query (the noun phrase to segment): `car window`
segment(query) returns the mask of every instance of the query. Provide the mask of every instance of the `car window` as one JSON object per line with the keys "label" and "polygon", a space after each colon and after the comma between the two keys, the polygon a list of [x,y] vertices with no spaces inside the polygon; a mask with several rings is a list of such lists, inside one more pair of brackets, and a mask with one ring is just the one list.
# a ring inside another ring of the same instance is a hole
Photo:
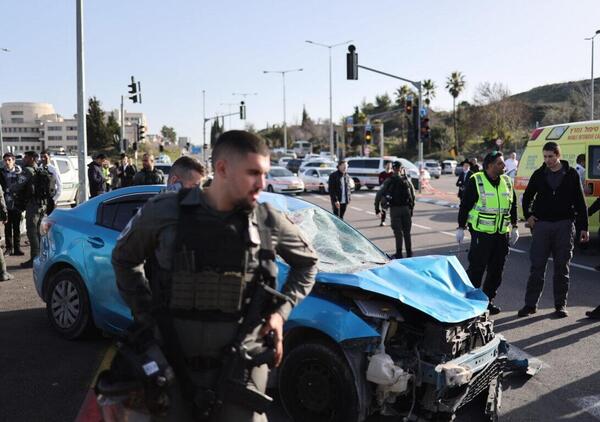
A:
{"label": "car window", "polygon": [[375,169],[379,168],[380,160],[376,159],[377,160],[365,160],[365,163],[364,168]]}
{"label": "car window", "polygon": [[98,213],[97,222],[98,225],[121,232],[131,219],[152,195],[139,195],[133,198],[107,202],[101,205]]}
{"label": "car window", "polygon": [[55,162],[58,168],[58,170],[60,174],[64,174],[70,171],[70,167],[68,162],[65,160],[56,160],[55,158]]}
{"label": "car window", "polygon": [[320,171],[320,176],[323,177],[329,176],[329,175],[335,171],[336,170],[330,169],[323,169],[321,170]]}
{"label": "car window", "polygon": [[288,169],[282,168],[272,168],[270,172],[269,173],[271,177],[286,177],[293,176],[293,172],[292,174]]}
{"label": "car window", "polygon": [[311,170],[308,172],[308,176],[317,176],[318,174],[316,170]]}
{"label": "car window", "polygon": [[364,160],[351,160],[349,161],[348,162],[348,167],[351,168],[360,168],[364,167]]}
{"label": "car window", "polygon": [[320,208],[312,207],[290,212],[289,217],[301,230],[315,249],[319,258],[318,266],[320,271],[343,273],[351,273],[364,268],[371,268],[375,264],[384,264],[388,262],[387,256],[359,232],[332,214]]}

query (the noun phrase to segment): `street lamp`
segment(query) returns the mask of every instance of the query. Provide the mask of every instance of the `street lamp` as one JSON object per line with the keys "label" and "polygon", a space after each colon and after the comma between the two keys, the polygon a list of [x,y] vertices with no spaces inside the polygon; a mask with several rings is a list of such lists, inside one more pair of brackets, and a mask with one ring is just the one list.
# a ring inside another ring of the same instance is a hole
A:
{"label": "street lamp", "polygon": [[[0,154],[1,156],[4,152],[3,135],[2,130],[3,132],[1,113],[0,114]],[[10,50],[6,48],[0,48],[0,51],[6,52],[6,53],[10,52]]]}
{"label": "street lamp", "polygon": [[597,30],[593,36],[588,38],[585,38],[585,40],[591,40],[591,75],[591,104],[590,108],[591,112],[591,120],[595,119],[594,118],[594,71],[593,67],[594,63],[594,39],[599,33],[600,35],[600,30]]}
{"label": "street lamp", "polygon": [[332,104],[332,48],[338,46],[349,44],[352,40],[330,45],[320,43],[309,40],[306,40],[306,43],[312,44],[318,46],[328,48],[329,52],[329,107],[330,111],[329,115],[330,125],[330,152],[333,158],[335,156],[334,143],[333,127]]}
{"label": "street lamp", "polygon": [[283,89],[283,115],[284,137],[284,150],[288,151],[287,150],[287,136],[286,113],[286,107],[285,84],[285,74],[290,72],[294,72],[303,71],[302,67],[297,69],[293,69],[280,71],[263,71],[263,73],[279,73],[282,75]]}

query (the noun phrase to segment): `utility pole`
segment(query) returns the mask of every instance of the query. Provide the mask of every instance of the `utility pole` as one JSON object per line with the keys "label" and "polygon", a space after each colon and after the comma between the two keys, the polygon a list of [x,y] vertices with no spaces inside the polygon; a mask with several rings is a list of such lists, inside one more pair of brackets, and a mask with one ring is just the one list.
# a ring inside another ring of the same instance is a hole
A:
{"label": "utility pole", "polygon": [[78,154],[79,182],[79,192],[78,204],[85,202],[88,198],[87,189],[87,170],[86,166],[87,148],[87,132],[86,119],[85,94],[84,48],[83,11],[83,0],[76,0],[76,35],[77,39],[76,43],[77,55],[77,105],[78,127]]}
{"label": "utility pole", "polygon": [[208,169],[206,155],[207,150],[206,137],[206,119],[205,98],[205,90],[202,90],[203,113],[203,162]]}
{"label": "utility pole", "polygon": [[279,71],[263,71],[263,73],[278,73],[282,75],[283,89],[283,118],[284,140],[284,150],[287,151],[287,134],[286,111],[286,97],[285,78],[285,74],[291,72],[298,72],[304,69],[300,68],[298,69],[294,69]]}
{"label": "utility pole", "polygon": [[[2,122],[1,113],[0,115],[0,155],[3,155],[4,153],[3,133],[2,132],[3,128],[2,127]],[[10,50],[6,48],[0,48],[0,51],[8,53]]]}
{"label": "utility pole", "polygon": [[349,44],[353,40],[350,40],[340,43],[330,45],[314,42],[315,41],[306,40],[307,43],[323,47],[328,48],[329,54],[329,119],[329,123],[330,153],[332,157],[336,156],[335,148],[334,143],[334,138],[332,102],[332,48],[343,45]]}
{"label": "utility pole", "polygon": [[591,94],[590,115],[590,120],[594,120],[594,40],[597,35],[600,34],[600,30],[597,30],[593,36],[588,38],[585,38],[585,40],[591,40]]}

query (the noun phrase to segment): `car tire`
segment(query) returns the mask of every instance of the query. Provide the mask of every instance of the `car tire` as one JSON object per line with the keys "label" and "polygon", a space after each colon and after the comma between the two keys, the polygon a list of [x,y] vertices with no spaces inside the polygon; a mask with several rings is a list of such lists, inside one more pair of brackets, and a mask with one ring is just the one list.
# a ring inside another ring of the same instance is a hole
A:
{"label": "car tire", "polygon": [[283,407],[293,421],[302,422],[306,421],[317,422],[357,422],[359,417],[358,400],[354,379],[351,370],[344,357],[330,346],[323,343],[306,343],[299,345],[286,354],[279,372],[279,393]]}
{"label": "car tire", "polygon": [[369,191],[373,190],[374,186],[372,185],[368,185],[367,188]]}
{"label": "car tire", "polygon": [[325,188],[323,184],[320,184],[318,190],[320,194],[324,194],[326,193]]}
{"label": "car tire", "polygon": [[66,339],[73,340],[81,337],[85,334],[91,331],[94,325],[91,313],[91,308],[87,290],[79,274],[74,269],[63,269],[52,276],[49,281],[46,299],[46,310],[50,323],[57,332]]}
{"label": "car tire", "polygon": [[274,191],[274,189],[272,185],[268,185],[267,188],[267,192],[273,193]]}
{"label": "car tire", "polygon": [[361,189],[361,185],[359,179],[355,178],[353,179],[355,183],[355,191],[359,191]]}

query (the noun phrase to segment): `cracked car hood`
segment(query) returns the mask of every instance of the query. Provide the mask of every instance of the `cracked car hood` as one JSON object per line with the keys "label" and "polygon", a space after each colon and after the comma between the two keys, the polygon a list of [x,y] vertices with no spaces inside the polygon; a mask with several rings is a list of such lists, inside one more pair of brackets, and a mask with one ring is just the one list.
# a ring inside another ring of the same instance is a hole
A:
{"label": "cracked car hood", "polygon": [[464,269],[456,257],[452,256],[427,256],[414,258],[391,261],[387,264],[350,274],[320,272],[317,276],[317,282],[327,284],[354,287],[367,291],[377,293],[400,301],[404,304],[419,310],[444,323],[455,323],[474,318],[482,314],[488,307],[488,298],[481,290],[473,287]]}

